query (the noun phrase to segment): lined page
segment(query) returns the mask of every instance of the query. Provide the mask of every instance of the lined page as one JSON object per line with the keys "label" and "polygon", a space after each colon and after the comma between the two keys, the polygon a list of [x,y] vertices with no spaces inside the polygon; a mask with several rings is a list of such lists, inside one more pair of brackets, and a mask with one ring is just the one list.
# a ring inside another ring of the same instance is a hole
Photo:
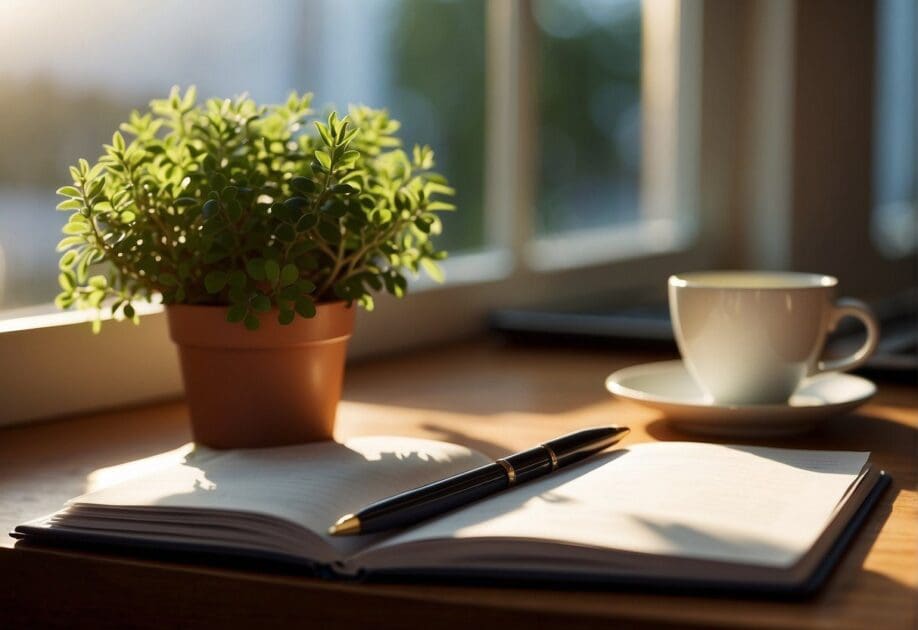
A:
{"label": "lined page", "polygon": [[[524,484],[388,540],[354,560],[368,567],[392,564],[419,566],[438,561],[462,564],[462,548],[471,558],[487,549],[493,554],[495,540],[505,540],[500,549],[503,558],[528,557],[534,550],[506,543],[505,539],[527,539],[640,553],[788,568],[806,552],[822,532],[843,496],[865,466],[869,453],[797,450],[693,443],[651,443],[610,452],[528,484]],[[413,544],[437,540],[442,543],[417,545],[415,557],[408,552]],[[492,543],[475,548],[474,540]]]}
{"label": "lined page", "polygon": [[186,462],[153,474],[79,497],[70,502],[81,512],[102,506],[119,506],[135,508],[189,508],[260,513],[288,520],[315,532],[341,553],[347,553],[368,540],[325,536],[326,529],[339,517],[385,497],[488,462],[485,456],[462,446],[421,439],[397,437],[361,437],[344,443],[326,442],[268,449],[230,451],[215,457],[191,458]]}

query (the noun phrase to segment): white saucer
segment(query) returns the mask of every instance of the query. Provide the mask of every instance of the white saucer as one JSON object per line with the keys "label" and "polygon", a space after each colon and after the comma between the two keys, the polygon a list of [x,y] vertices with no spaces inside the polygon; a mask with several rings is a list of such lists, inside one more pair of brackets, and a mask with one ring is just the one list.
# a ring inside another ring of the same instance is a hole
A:
{"label": "white saucer", "polygon": [[854,375],[834,372],[819,374],[805,380],[787,404],[749,405],[721,405],[708,401],[680,360],[634,366],[617,371],[606,379],[606,388],[614,395],[663,412],[678,428],[697,433],[745,437],[785,435],[807,431],[821,420],[856,408],[874,395],[877,389],[871,381]]}

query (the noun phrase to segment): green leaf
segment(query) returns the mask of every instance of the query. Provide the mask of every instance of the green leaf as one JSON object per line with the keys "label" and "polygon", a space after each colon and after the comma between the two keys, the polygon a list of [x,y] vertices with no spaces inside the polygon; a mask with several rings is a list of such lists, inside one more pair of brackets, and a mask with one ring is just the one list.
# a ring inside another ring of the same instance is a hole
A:
{"label": "green leaf", "polygon": [[119,219],[124,223],[129,223],[133,222],[136,218],[134,211],[126,210],[121,213]]}
{"label": "green leaf", "polygon": [[119,152],[123,153],[126,147],[124,139],[122,135],[117,131],[115,131],[112,137],[112,146]]}
{"label": "green leaf", "polygon": [[61,288],[68,293],[73,291],[75,288],[75,278],[72,272],[67,274],[66,272],[58,275],[58,281]]}
{"label": "green leaf", "polygon": [[317,225],[319,219],[317,214],[309,213],[302,216],[297,223],[296,227],[297,231],[301,232],[305,232],[313,228]]}
{"label": "green leaf", "polygon": [[439,182],[431,181],[424,185],[424,194],[429,197],[432,195],[455,195],[457,190]]}
{"label": "green leaf", "polygon": [[56,207],[59,210],[74,210],[83,208],[83,202],[78,199],[69,199],[59,203]]}
{"label": "green leaf", "polygon": [[56,247],[56,251],[60,252],[65,250],[75,245],[85,243],[85,239],[84,239],[79,236],[68,236],[59,241]]}
{"label": "green leaf", "polygon": [[266,295],[258,293],[250,300],[250,304],[253,310],[257,312],[266,312],[271,310],[271,301]]}
{"label": "green leaf", "polygon": [[395,296],[399,298],[403,297],[405,295],[407,288],[407,281],[405,277],[398,273],[393,273],[391,277],[392,285],[391,293]]}
{"label": "green leaf", "polygon": [[216,214],[219,209],[218,201],[214,199],[210,199],[202,205],[202,213],[205,218],[209,218]]}
{"label": "green leaf", "polygon": [[299,291],[304,294],[307,294],[312,292],[316,289],[316,285],[310,281],[305,279],[301,279],[296,282],[296,286]]}
{"label": "green leaf", "polygon": [[323,142],[327,146],[333,146],[334,144],[333,140],[329,131],[328,127],[320,122],[316,121],[314,124]]}
{"label": "green leaf", "polygon": [[265,261],[264,270],[266,279],[272,283],[276,283],[280,276],[280,269],[278,261],[271,259]]}
{"label": "green leaf", "polygon": [[227,311],[226,321],[234,323],[243,321],[248,313],[248,308],[242,304],[232,304]]}
{"label": "green leaf", "polygon": [[299,196],[295,196],[285,201],[283,205],[288,208],[290,208],[297,211],[301,211],[309,205],[309,201],[304,197]]}
{"label": "green leaf", "polygon": [[94,308],[98,308],[103,300],[105,296],[105,291],[102,289],[97,289],[90,292],[87,300],[90,306]]}
{"label": "green leaf", "polygon": [[62,233],[73,235],[83,234],[87,234],[92,231],[91,227],[86,223],[77,223],[71,222],[64,225],[62,229]]}
{"label": "green leaf", "polygon": [[422,232],[429,235],[431,228],[431,223],[423,218],[425,217],[420,217],[414,222],[414,226]]}
{"label": "green leaf", "polygon": [[340,227],[336,224],[338,223],[333,224],[326,222],[321,222],[318,226],[319,235],[328,242],[334,244],[338,243],[341,239]]}
{"label": "green leaf", "polygon": [[316,184],[311,179],[304,177],[295,177],[291,182],[291,187],[296,191],[302,194],[307,194],[315,192],[317,188]]}
{"label": "green leaf", "polygon": [[210,271],[205,277],[204,280],[205,287],[208,293],[213,294],[219,293],[227,284],[228,276],[226,272],[219,270]]}
{"label": "green leaf", "polygon": [[248,299],[249,295],[245,288],[241,287],[231,287],[228,293],[229,299],[231,303],[237,304],[247,304]]}
{"label": "green leaf", "polygon": [[318,162],[327,170],[329,170],[331,166],[331,159],[329,154],[325,151],[317,150],[315,152],[315,156]]}
{"label": "green leaf", "polygon": [[100,193],[104,185],[104,180],[99,179],[92,181],[89,185],[88,190],[86,196],[87,199],[91,199]]}
{"label": "green leaf", "polygon": [[82,196],[79,190],[72,186],[65,186],[58,189],[55,194],[68,197],[80,198]]}
{"label": "green leaf", "polygon": [[195,103],[196,97],[196,86],[192,85],[187,89],[185,94],[181,102],[181,108],[183,111],[187,111],[191,109]]}
{"label": "green leaf", "polygon": [[221,191],[220,198],[223,203],[227,204],[237,199],[238,192],[238,188],[235,186],[227,186]]}
{"label": "green leaf", "polygon": [[420,261],[422,266],[429,276],[437,282],[440,283],[444,282],[444,275],[441,268],[433,261],[425,258]]}
{"label": "green leaf", "polygon": [[134,307],[130,304],[125,304],[123,311],[126,317],[133,319],[136,314]]}
{"label": "green leaf", "polygon": [[261,281],[265,280],[265,260],[261,258],[254,258],[246,261],[246,270],[248,274],[253,280]]}
{"label": "green leaf", "polygon": [[228,275],[227,282],[230,287],[234,288],[239,289],[244,287],[246,283],[246,277],[245,273],[238,269],[231,271]]}
{"label": "green leaf", "polygon": [[280,282],[281,286],[287,286],[293,284],[299,276],[299,269],[293,264],[287,263],[282,269],[280,273]]}
{"label": "green leaf", "polygon": [[282,325],[287,325],[293,322],[295,315],[295,311],[290,309],[281,309],[278,316],[278,322]]}
{"label": "green leaf", "polygon": [[103,275],[96,275],[89,278],[88,282],[90,286],[98,290],[102,290],[106,288],[108,283],[106,277]]}
{"label": "green leaf", "polygon": [[340,145],[345,146],[349,145],[353,140],[360,132],[360,128],[355,128],[344,135],[343,139],[340,143]]}
{"label": "green leaf", "polygon": [[76,277],[77,283],[83,283],[86,281],[88,274],[88,270],[93,254],[92,249],[85,249],[79,256],[76,268]]}
{"label": "green leaf", "polygon": [[259,319],[253,314],[247,314],[244,319],[244,324],[247,329],[253,331],[258,329],[260,325]]}
{"label": "green leaf", "polygon": [[70,308],[73,304],[74,300],[73,296],[68,293],[59,293],[55,298],[54,302],[57,308],[64,310]]}
{"label": "green leaf", "polygon": [[59,262],[59,268],[62,269],[70,268],[76,260],[77,256],[77,251],[72,249],[63,254]]}
{"label": "green leaf", "polygon": [[315,316],[316,312],[316,308],[314,302],[309,297],[301,296],[295,301],[295,311],[301,316],[305,318],[311,318]]}

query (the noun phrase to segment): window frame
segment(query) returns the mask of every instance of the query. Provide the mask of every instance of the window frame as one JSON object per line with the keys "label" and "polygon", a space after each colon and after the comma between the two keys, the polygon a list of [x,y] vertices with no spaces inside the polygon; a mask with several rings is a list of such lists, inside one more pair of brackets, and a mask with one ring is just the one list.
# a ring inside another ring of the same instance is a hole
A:
{"label": "window frame", "polygon": [[[645,147],[641,186],[645,223],[583,234],[570,233],[548,238],[534,239],[535,175],[532,140],[537,120],[532,108],[537,34],[530,0],[488,3],[486,26],[486,114],[487,144],[484,189],[485,226],[489,241],[483,250],[457,255],[444,262],[447,283],[440,286],[422,278],[411,281],[409,294],[400,301],[382,295],[372,313],[360,312],[348,356],[357,358],[475,336],[484,330],[489,312],[496,307],[520,307],[654,287],[661,296],[667,275],[675,270],[710,266],[718,261],[726,234],[718,228],[726,210],[723,204],[701,204],[701,161],[705,154],[701,136],[703,0],[655,0],[642,6],[644,37],[641,59],[658,64],[654,82],[642,81],[642,105],[653,113],[645,118],[642,140]],[[176,350],[168,337],[165,315],[159,307],[146,308],[140,327],[124,322],[106,322],[99,337],[92,335],[85,314],[59,313],[0,321],[0,373],[18,376],[0,380],[0,400],[8,401],[0,415],[2,425],[180,396],[182,391]]]}

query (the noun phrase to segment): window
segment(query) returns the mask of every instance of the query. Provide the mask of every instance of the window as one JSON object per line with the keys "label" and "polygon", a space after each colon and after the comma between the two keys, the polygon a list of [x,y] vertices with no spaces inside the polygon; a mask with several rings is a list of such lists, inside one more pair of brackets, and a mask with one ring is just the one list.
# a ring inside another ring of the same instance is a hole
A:
{"label": "window", "polygon": [[0,105],[4,114],[0,122],[0,246],[0,310],[50,302],[57,291],[55,248],[63,218],[54,212],[56,188],[66,183],[67,167],[81,157],[92,158],[129,111],[167,92],[172,84],[197,84],[202,97],[248,92],[263,102],[281,102],[291,89],[314,91],[316,108],[353,103],[385,106],[402,122],[406,143],[421,142],[436,146],[440,169],[449,174],[464,212],[445,216],[444,246],[461,251],[482,245],[482,178],[484,95],[484,0],[461,2],[327,0],[309,3],[281,0],[261,5],[237,1],[126,3],[104,0],[76,0],[68,3],[40,4],[17,2],[0,4]]}
{"label": "window", "polygon": [[641,9],[639,0],[612,2],[557,2],[542,0],[532,5],[538,36],[537,75],[538,148],[536,234],[541,235],[611,226],[640,220],[641,106]]}
{"label": "window", "polygon": [[913,0],[878,0],[877,11],[876,99],[874,110],[874,210],[872,218],[872,229],[875,242],[880,250],[891,258],[918,251],[918,145],[918,32],[918,7]]}
{"label": "window", "polygon": [[[434,289],[421,278],[405,301],[379,300],[375,313],[360,317],[352,348],[357,354],[423,344],[479,331],[489,309],[651,284],[661,286],[668,269],[705,263],[704,241],[692,241],[696,210],[701,3],[693,0],[571,0],[567,2],[459,0],[275,0],[254,4],[238,0],[156,1],[78,0],[50,5],[16,0],[0,4],[0,155],[0,371],[16,370],[23,378],[0,386],[0,399],[14,387],[21,406],[0,422],[63,413],[179,392],[173,348],[166,342],[163,316],[153,313],[137,329],[126,323],[103,326],[102,339],[92,338],[85,324],[66,326],[61,323],[86,319],[78,314],[26,317],[34,311],[44,312],[56,291],[56,244],[62,217],[54,211],[54,189],[65,182],[66,166],[81,156],[94,156],[126,113],[167,92],[171,84],[196,84],[202,97],[248,92],[261,101],[280,101],[290,89],[314,91],[316,107],[354,102],[387,107],[403,124],[404,139],[432,144],[441,170],[457,188],[460,212],[448,217],[442,242],[453,254],[445,266],[447,283]],[[121,350],[113,368],[103,361],[76,372],[59,358],[96,355],[107,335]],[[40,394],[42,382],[69,382],[74,394],[53,399]],[[118,369],[120,388],[91,387]],[[42,354],[29,350],[52,340],[56,350]]]}

